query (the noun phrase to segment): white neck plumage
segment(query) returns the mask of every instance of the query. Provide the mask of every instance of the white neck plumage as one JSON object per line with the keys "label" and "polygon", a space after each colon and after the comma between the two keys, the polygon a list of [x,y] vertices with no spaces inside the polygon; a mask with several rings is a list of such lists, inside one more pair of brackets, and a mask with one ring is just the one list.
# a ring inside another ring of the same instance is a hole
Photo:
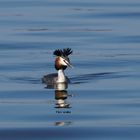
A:
{"label": "white neck plumage", "polygon": [[66,82],[66,78],[64,72],[64,71],[65,70],[62,69],[58,70],[58,77],[57,82],[60,83]]}

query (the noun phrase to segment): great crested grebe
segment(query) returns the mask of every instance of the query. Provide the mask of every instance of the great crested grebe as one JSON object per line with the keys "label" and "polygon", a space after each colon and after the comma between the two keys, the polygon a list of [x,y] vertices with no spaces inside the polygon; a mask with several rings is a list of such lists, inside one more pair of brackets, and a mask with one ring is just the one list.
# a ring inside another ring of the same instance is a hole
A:
{"label": "great crested grebe", "polygon": [[66,49],[61,49],[63,50],[59,49],[56,50],[52,53],[56,56],[55,63],[55,69],[59,72],[57,73],[49,74],[44,76],[42,79],[43,83],[48,84],[46,85],[51,86],[62,83],[69,83],[70,81],[67,76],[66,77],[64,71],[68,66],[71,67],[72,67],[70,63],[69,57],[67,57],[71,54],[72,54],[73,51],[69,48],[64,48]]}

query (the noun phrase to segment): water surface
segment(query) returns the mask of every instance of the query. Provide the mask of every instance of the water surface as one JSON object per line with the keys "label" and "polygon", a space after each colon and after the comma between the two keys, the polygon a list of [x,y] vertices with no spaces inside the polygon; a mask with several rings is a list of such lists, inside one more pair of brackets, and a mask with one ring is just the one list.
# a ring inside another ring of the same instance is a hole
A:
{"label": "water surface", "polygon": [[[136,0],[113,1],[109,0],[105,1],[101,0],[96,1],[88,0],[83,1],[79,0],[57,0],[52,1],[40,0],[23,0],[19,1],[15,0],[0,0],[0,90],[0,139],[9,140],[23,140],[70,139],[75,139],[104,140],[108,139],[112,140],[124,140],[139,139],[140,135],[140,114],[139,110],[140,104],[140,73],[140,32],[139,28],[140,22],[140,2]],[[64,108],[59,108],[55,106],[59,99],[54,89],[46,89],[46,85],[42,84],[41,79],[44,74],[55,72],[54,66],[54,57],[52,54],[55,49],[65,48],[68,47],[73,48],[74,52],[70,59],[75,68],[66,70],[66,74],[70,78],[71,83],[66,90],[63,97],[64,103],[70,105]]]}

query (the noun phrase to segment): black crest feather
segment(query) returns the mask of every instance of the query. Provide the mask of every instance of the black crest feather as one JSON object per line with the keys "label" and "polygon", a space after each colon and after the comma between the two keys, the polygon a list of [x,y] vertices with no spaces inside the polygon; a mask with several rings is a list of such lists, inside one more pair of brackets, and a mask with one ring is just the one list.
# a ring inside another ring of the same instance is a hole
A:
{"label": "black crest feather", "polygon": [[71,54],[72,54],[73,50],[72,52],[71,48],[64,48],[63,50],[59,49],[55,50],[53,53],[54,55],[59,56],[64,56],[65,57]]}
{"label": "black crest feather", "polygon": [[63,53],[62,50],[56,49],[58,50],[56,50],[52,53],[57,56],[62,56]]}
{"label": "black crest feather", "polygon": [[65,48],[67,49],[63,49],[63,54],[64,56],[68,56],[68,55],[72,54],[73,51],[69,48]]}

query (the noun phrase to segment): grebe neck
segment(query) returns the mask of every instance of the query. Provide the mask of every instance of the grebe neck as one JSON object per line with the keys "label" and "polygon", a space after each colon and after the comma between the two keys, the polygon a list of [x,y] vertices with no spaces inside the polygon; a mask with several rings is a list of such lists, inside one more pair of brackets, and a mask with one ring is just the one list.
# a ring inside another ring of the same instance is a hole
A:
{"label": "grebe neck", "polygon": [[66,82],[66,78],[64,72],[64,70],[63,69],[59,69],[58,72],[58,77],[57,82],[60,83]]}

